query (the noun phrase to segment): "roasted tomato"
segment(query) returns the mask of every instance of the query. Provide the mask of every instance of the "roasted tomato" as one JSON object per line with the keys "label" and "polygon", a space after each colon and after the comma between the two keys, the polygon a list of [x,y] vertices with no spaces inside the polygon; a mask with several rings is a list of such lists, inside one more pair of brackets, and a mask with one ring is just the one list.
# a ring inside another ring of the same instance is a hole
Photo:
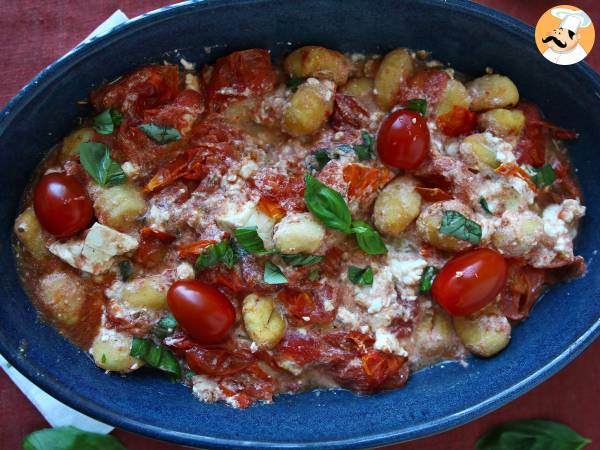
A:
{"label": "roasted tomato", "polygon": [[430,141],[430,136],[426,121],[419,113],[406,109],[392,112],[383,122],[378,133],[377,146],[377,151],[382,162],[390,166],[403,169],[413,169],[419,166],[428,153]]}
{"label": "roasted tomato", "polygon": [[84,186],[76,179],[63,173],[52,173],[42,176],[35,188],[33,202],[36,215],[41,225],[50,233],[59,237],[66,237],[71,236],[87,228],[92,220],[93,216],[93,206]]}
{"label": "roasted tomato", "polygon": [[452,315],[461,316],[467,316],[476,312],[494,300],[505,284],[507,276],[507,262],[497,251],[483,248],[470,251],[457,256],[448,261],[434,280],[431,291],[432,297]]}
{"label": "roasted tomato", "polygon": [[468,134],[476,128],[477,118],[476,114],[465,107],[458,106],[454,106],[452,110],[438,117],[436,122],[441,131],[448,136],[456,136]]}
{"label": "roasted tomato", "polygon": [[334,129],[342,129],[346,127],[355,128],[367,128],[369,121],[369,115],[366,110],[362,107],[356,99],[350,95],[336,94],[335,97],[335,110],[331,119],[331,122]]}
{"label": "roasted tomato", "polygon": [[196,280],[179,280],[172,284],[167,294],[169,307],[178,323],[189,335],[202,344],[211,344],[223,341],[227,336],[235,320],[235,310],[231,303],[221,292],[209,285]]}

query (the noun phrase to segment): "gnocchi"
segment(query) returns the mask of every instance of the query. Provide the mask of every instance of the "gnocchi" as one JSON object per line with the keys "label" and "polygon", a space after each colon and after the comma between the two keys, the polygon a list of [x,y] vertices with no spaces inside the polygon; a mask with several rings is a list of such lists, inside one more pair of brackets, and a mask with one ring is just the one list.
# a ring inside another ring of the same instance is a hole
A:
{"label": "gnocchi", "polygon": [[478,356],[486,357],[490,357],[496,354],[502,350],[508,345],[511,335],[511,326],[506,317],[499,315],[482,315],[475,318],[466,318],[457,316],[453,317],[454,328],[457,334],[467,349]]}
{"label": "gnocchi", "polygon": [[142,278],[131,281],[125,284],[122,293],[122,299],[132,307],[156,309],[162,309],[166,307],[167,303],[167,292],[166,287],[162,285],[150,278]]}
{"label": "gnocchi", "polygon": [[334,85],[329,81],[320,81],[314,78],[309,78],[306,82],[301,85],[291,98],[283,113],[283,127],[286,132],[293,136],[302,136],[312,134],[319,130],[333,112],[334,102]]}
{"label": "gnocchi", "polygon": [[373,79],[364,77],[362,78],[354,78],[349,80],[348,83],[340,90],[344,94],[351,95],[357,97],[361,97],[369,95],[373,93],[374,83]]}
{"label": "gnocchi", "polygon": [[291,254],[294,253],[314,253],[321,245],[325,236],[325,230],[323,226],[313,218],[312,214],[308,213],[294,213],[286,215],[275,227],[273,238],[276,249],[283,253]]}
{"label": "gnocchi", "polygon": [[510,257],[523,257],[535,247],[542,236],[543,230],[543,223],[541,217],[532,212],[528,211],[519,212],[512,210],[504,213],[501,219],[500,225],[496,228],[492,237],[493,244],[501,253]]}
{"label": "gnocchi", "polygon": [[77,130],[73,132],[64,139],[60,153],[60,160],[66,160],[71,158],[78,154],[78,148],[80,143],[84,142],[93,141],[96,135],[96,134],[93,128],[86,127]]}
{"label": "gnocchi", "polygon": [[132,344],[132,336],[110,329],[103,327],[93,342],[90,351],[96,365],[105,370],[125,373],[130,372],[142,366],[143,362],[140,359],[130,356],[130,352]]}
{"label": "gnocchi", "polygon": [[260,297],[255,294],[250,294],[243,299],[242,314],[245,328],[248,334],[253,341],[260,346],[270,348],[274,347],[283,337],[286,329],[286,325],[284,317],[275,304],[271,297],[263,296]]}
{"label": "gnocchi", "polygon": [[467,84],[468,93],[471,97],[471,109],[475,111],[483,111],[496,108],[504,108],[513,106],[517,104],[519,100],[519,93],[516,86],[511,79],[503,75],[493,74],[488,74],[473,80]]}
{"label": "gnocchi", "polygon": [[443,94],[435,109],[435,116],[438,117],[450,112],[456,107],[469,108],[471,100],[466,88],[460,81],[451,78],[448,82]]}
{"label": "gnocchi", "polygon": [[123,230],[145,212],[146,208],[146,202],[140,190],[130,184],[123,184],[101,189],[96,193],[94,201],[94,208],[101,223],[118,230]]}
{"label": "gnocchi", "polygon": [[453,329],[451,320],[447,313],[438,308],[425,312],[415,327],[414,336],[415,344],[421,353],[429,357],[440,356],[446,352],[453,343]]}
{"label": "gnocchi", "polygon": [[305,46],[295,50],[286,57],[284,61],[284,70],[294,77],[303,78],[312,77],[325,80],[330,80],[338,85],[342,85],[347,82],[350,70],[350,63],[344,55],[336,51],[317,46]]}
{"label": "gnocchi", "polygon": [[520,135],[525,125],[525,117],[522,111],[515,109],[510,110],[502,108],[497,108],[484,112],[478,116],[478,124],[481,130],[488,130],[494,134],[501,137],[514,136]]}
{"label": "gnocchi", "polygon": [[473,212],[469,207],[457,200],[447,200],[449,201],[438,202],[434,203],[426,208],[417,219],[417,232],[421,238],[436,248],[444,251],[457,252],[463,251],[473,246],[473,244],[446,234],[444,234],[439,231],[444,211],[456,211],[468,218],[473,219]]}
{"label": "gnocchi", "polygon": [[54,272],[40,279],[40,300],[49,316],[55,321],[63,325],[71,326],[76,324],[80,318],[82,308],[85,302],[86,297],[84,289],[76,276],[67,272]]}
{"label": "gnocchi", "polygon": [[374,90],[377,102],[380,108],[387,111],[395,104],[401,89],[405,84],[407,80],[414,72],[414,64],[410,52],[404,48],[398,48],[386,54],[378,68],[374,81]]}
{"label": "gnocchi", "polygon": [[15,221],[14,230],[17,237],[36,260],[40,260],[49,255],[46,246],[46,235],[39,222],[32,207],[28,207],[19,215]]}
{"label": "gnocchi", "polygon": [[415,191],[416,183],[415,179],[409,176],[400,176],[395,179],[386,186],[379,194],[374,205],[373,218],[376,228],[383,233],[392,236],[398,236],[418,217],[421,207],[421,196]]}

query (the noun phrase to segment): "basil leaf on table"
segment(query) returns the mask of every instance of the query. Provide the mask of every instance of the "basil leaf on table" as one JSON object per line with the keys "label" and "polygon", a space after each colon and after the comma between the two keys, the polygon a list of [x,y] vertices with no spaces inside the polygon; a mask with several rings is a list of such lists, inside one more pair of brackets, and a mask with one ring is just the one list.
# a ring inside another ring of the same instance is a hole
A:
{"label": "basil leaf on table", "polygon": [[479,224],[469,219],[457,211],[449,210],[445,210],[442,219],[439,229],[440,233],[454,237],[460,240],[467,241],[473,244],[477,244],[481,241],[482,230]]}
{"label": "basil leaf on table", "polygon": [[240,246],[250,253],[255,254],[269,254],[274,253],[274,250],[266,250],[263,241],[258,234],[257,227],[255,226],[250,226],[248,227],[242,227],[236,228],[234,234]]}
{"label": "basil leaf on table", "polygon": [[360,268],[355,266],[348,266],[348,278],[353,284],[365,286],[371,286],[373,283],[373,278],[374,276],[372,268],[368,266],[364,268]]}
{"label": "basil leaf on table", "polygon": [[22,444],[24,450],[127,450],[116,437],[109,435],[84,431],[71,426],[50,428],[36,431],[25,437]]}
{"label": "basil leaf on table", "polygon": [[549,186],[556,180],[556,175],[551,165],[547,164],[540,168],[535,170],[535,174],[531,178],[532,180],[538,188]]}
{"label": "basil leaf on table", "polygon": [[305,174],[305,186],[304,199],[308,209],[327,227],[333,229],[347,233],[351,233],[351,213],[344,199],[340,193],[322,183],[311,175]]}
{"label": "basil leaf on table", "polygon": [[287,265],[295,267],[299,267],[306,266],[318,263],[323,261],[325,257],[324,256],[304,254],[303,252],[298,254],[282,254],[281,257]]}
{"label": "basil leaf on table", "polygon": [[421,293],[426,293],[430,291],[432,286],[433,280],[438,272],[436,268],[432,266],[427,266],[423,271],[421,278],[419,289]]}
{"label": "basil leaf on table", "polygon": [[180,365],[172,352],[165,347],[154,344],[151,340],[135,337],[134,336],[130,352],[130,356],[140,358],[150,366],[179,376],[181,372]]}
{"label": "basil leaf on table", "polygon": [[426,114],[427,106],[427,101],[424,99],[418,98],[414,98],[407,101],[406,109],[407,109],[420,113],[421,115],[425,115]]}
{"label": "basil leaf on table", "polygon": [[78,147],[80,157],[80,161],[85,170],[96,183],[102,186],[109,186],[123,183],[126,179],[126,175],[119,164],[110,158],[109,147],[101,143],[93,142],[81,142]]}
{"label": "basil leaf on table", "polygon": [[263,277],[263,281],[267,284],[275,285],[276,284],[284,284],[288,282],[288,278],[284,275],[279,267],[270,261],[268,261],[265,265]]}
{"label": "basil leaf on table", "polygon": [[165,144],[181,139],[181,134],[176,128],[149,123],[150,124],[142,124],[137,127],[144,132],[147,136],[155,142],[161,145]]}
{"label": "basil leaf on table", "polygon": [[592,442],[567,426],[556,422],[544,420],[516,420],[499,425],[484,434],[477,442],[475,446],[476,450],[580,450]]}
{"label": "basil leaf on table", "polygon": [[354,221],[352,224],[352,231],[355,235],[358,246],[367,254],[372,255],[387,254],[387,249],[379,233],[367,223],[363,221]]}
{"label": "basil leaf on table", "polygon": [[116,126],[120,124],[122,120],[121,114],[115,109],[110,108],[105,110],[94,118],[93,127],[96,132],[100,134],[108,135],[113,133]]}

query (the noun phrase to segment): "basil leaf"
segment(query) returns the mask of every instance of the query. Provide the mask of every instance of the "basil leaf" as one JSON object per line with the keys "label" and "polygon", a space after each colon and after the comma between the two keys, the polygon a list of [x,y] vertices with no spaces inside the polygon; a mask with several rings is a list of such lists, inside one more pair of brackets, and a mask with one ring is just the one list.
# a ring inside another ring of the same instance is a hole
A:
{"label": "basil leaf", "polygon": [[116,126],[120,124],[122,120],[122,117],[119,111],[110,108],[105,110],[94,118],[93,124],[93,128],[97,133],[107,135],[112,134]]}
{"label": "basil leaf", "polygon": [[367,223],[362,221],[354,221],[352,224],[352,232],[354,232],[358,246],[366,253],[370,255],[387,254],[387,249],[379,233]]}
{"label": "basil leaf", "polygon": [[265,250],[264,244],[262,240],[258,234],[256,226],[252,226],[248,227],[240,227],[235,230],[234,234],[238,242],[244,249],[250,253],[255,254],[270,254],[276,252],[273,250]]}
{"label": "basil leaf", "polygon": [[121,280],[121,281],[125,282],[130,278],[133,273],[133,266],[130,261],[126,260],[122,260],[124,261],[119,262],[118,267]]}
{"label": "basil leaf", "polygon": [[290,89],[292,92],[296,92],[298,88],[305,80],[304,78],[289,78],[285,80],[285,82],[286,88]]}
{"label": "basil leaf", "polygon": [[65,427],[49,428],[36,431],[25,437],[22,443],[23,450],[127,450],[115,436],[84,431],[71,426]]}
{"label": "basil leaf", "polygon": [[328,153],[327,149],[322,148],[317,150],[313,153],[313,157],[315,158],[317,164],[316,169],[318,171],[322,170],[325,166],[331,159]]}
{"label": "basil leaf", "polygon": [[224,240],[206,247],[198,257],[195,264],[196,269],[199,270],[214,266],[220,263],[224,264],[229,268],[233,267],[238,262],[238,256],[231,242],[227,240]]}
{"label": "basil leaf", "polygon": [[426,113],[427,107],[427,103],[425,99],[417,98],[413,99],[409,99],[405,108],[419,113],[424,116]]}
{"label": "basil leaf", "polygon": [[351,232],[350,226],[352,221],[350,211],[345,201],[340,193],[330,188],[312,176],[305,174],[305,186],[304,199],[308,209],[327,227],[347,233]]}
{"label": "basil leaf", "polygon": [[358,267],[354,266],[348,266],[348,277],[350,281],[354,284],[359,285],[367,285],[369,286],[373,284],[373,272],[370,266],[362,269]]}
{"label": "basil leaf", "polygon": [[138,126],[147,136],[155,142],[161,145],[169,143],[181,139],[181,135],[179,131],[175,128],[166,126],[159,125],[152,123],[147,124],[142,124]]}
{"label": "basil leaf", "polygon": [[109,147],[103,144],[95,142],[81,142],[78,147],[80,157],[80,161],[85,170],[94,180],[98,184],[102,186],[109,186],[123,183],[126,179],[126,175],[119,164],[110,158]]}
{"label": "basil leaf", "polygon": [[139,358],[146,362],[150,366],[178,376],[180,375],[181,369],[177,360],[172,352],[165,347],[154,344],[151,340],[135,337],[134,336],[130,352],[130,356]]}
{"label": "basil leaf", "polygon": [[479,202],[483,210],[489,214],[493,214],[489,208],[489,206],[486,199],[484,197],[480,197]]}
{"label": "basil leaf", "polygon": [[173,333],[174,330],[177,325],[177,322],[172,314],[169,313],[164,317],[159,320],[155,325],[153,329],[153,334],[158,337],[162,339],[169,335]]}
{"label": "basil leaf", "polygon": [[443,215],[439,230],[442,233],[454,237],[457,239],[467,241],[473,244],[477,244],[480,242],[482,233],[481,226],[477,223],[467,218],[459,212],[451,210],[443,211]]}
{"label": "basil leaf", "polygon": [[288,278],[284,275],[279,267],[270,261],[266,262],[264,270],[263,281],[267,284],[275,285],[276,284],[284,284],[288,282]]}
{"label": "basil leaf", "polygon": [[353,149],[356,154],[359,161],[363,161],[372,159],[373,155],[373,148],[374,140],[372,135],[365,131],[362,131],[361,134],[363,140],[363,144],[357,144],[353,145]]}
{"label": "basil leaf", "polygon": [[304,254],[303,252],[298,254],[282,254],[281,257],[287,265],[295,267],[299,267],[306,266],[322,262],[324,260],[324,256]]}
{"label": "basil leaf", "polygon": [[493,428],[482,436],[474,446],[478,450],[579,450],[592,442],[567,426],[556,422],[543,420],[517,420],[502,424]]}
{"label": "basil leaf", "polygon": [[538,169],[536,168],[534,169],[535,173],[531,178],[532,180],[538,188],[549,186],[556,180],[556,175],[551,165],[547,164]]}
{"label": "basil leaf", "polygon": [[313,281],[315,281],[319,279],[320,277],[320,270],[315,268],[310,271],[307,276],[308,280]]}
{"label": "basil leaf", "polygon": [[432,286],[433,280],[438,272],[436,268],[432,266],[427,266],[423,271],[421,278],[420,285],[420,289],[419,289],[421,293],[426,293],[430,291]]}

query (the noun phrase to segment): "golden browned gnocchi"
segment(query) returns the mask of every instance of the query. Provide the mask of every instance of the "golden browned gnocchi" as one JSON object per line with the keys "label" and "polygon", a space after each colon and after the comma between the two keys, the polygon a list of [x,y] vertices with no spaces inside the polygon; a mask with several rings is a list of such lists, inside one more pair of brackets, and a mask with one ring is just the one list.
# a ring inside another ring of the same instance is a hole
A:
{"label": "golden browned gnocchi", "polygon": [[450,79],[442,96],[436,107],[435,116],[438,117],[448,113],[452,111],[454,107],[468,108],[470,105],[470,97],[464,85],[459,81],[454,79]]}
{"label": "golden browned gnocchi", "polygon": [[494,134],[501,137],[511,136],[518,136],[523,130],[525,123],[525,116],[521,110],[513,109],[496,108],[485,112],[479,115],[478,120],[478,124],[481,129],[490,131]]}
{"label": "golden browned gnocchi", "polygon": [[379,231],[390,236],[398,236],[416,219],[420,212],[421,206],[421,197],[415,190],[417,183],[415,179],[409,176],[400,176],[395,179],[386,186],[380,193],[375,201],[373,213],[373,220],[375,225]]}
{"label": "golden browned gnocchi", "polygon": [[99,219],[106,225],[119,230],[125,229],[129,225],[142,216],[146,209],[146,202],[140,190],[131,184],[123,184],[102,189],[95,195],[94,208]]}
{"label": "golden browned gnocchi", "polygon": [[286,325],[284,317],[271,297],[263,296],[258,296],[255,294],[250,294],[243,299],[242,315],[246,331],[252,340],[260,346],[269,347],[273,347],[283,338],[286,329]]}
{"label": "golden browned gnocchi", "polygon": [[387,111],[395,104],[400,91],[414,71],[414,64],[410,52],[404,48],[400,48],[387,53],[381,62],[374,79],[374,90],[377,102],[380,108]]}
{"label": "golden browned gnocchi", "polygon": [[486,357],[490,357],[504,349],[508,345],[511,335],[511,326],[506,317],[499,315],[482,315],[475,318],[466,318],[457,316],[453,318],[454,326],[457,334],[468,350],[479,356]]}
{"label": "golden browned gnocchi", "polygon": [[306,46],[295,50],[286,57],[284,61],[284,68],[291,76],[301,78],[314,77],[319,79],[330,80],[338,85],[342,85],[347,82],[350,69],[350,63],[344,55],[336,51],[317,46]]}
{"label": "golden browned gnocchi", "polygon": [[16,236],[35,259],[39,260],[49,255],[46,245],[46,236],[38,220],[32,207],[29,207],[20,214],[15,221],[15,225],[14,228]]}
{"label": "golden browned gnocchi", "polygon": [[69,326],[74,325],[79,321],[86,296],[85,292],[78,279],[75,275],[67,272],[54,272],[44,277],[40,282],[39,288],[40,298],[42,300],[45,311],[52,319],[60,324]]}
{"label": "golden browned gnocchi", "polygon": [[473,218],[473,212],[467,205],[457,200],[448,200],[450,201],[436,202],[424,209],[416,221],[418,235],[426,242],[441,250],[452,252],[459,252],[468,249],[474,245],[465,240],[460,240],[453,236],[441,232],[440,228],[443,216],[445,211],[455,211],[468,218]]}
{"label": "golden browned gnocchi", "polygon": [[64,139],[60,153],[60,159],[65,160],[77,155],[79,150],[78,149],[80,143],[84,142],[93,141],[96,135],[94,129],[89,127],[84,127],[73,132]]}
{"label": "golden browned gnocchi", "polygon": [[471,109],[475,111],[482,111],[497,108],[504,108],[514,106],[519,102],[519,93],[515,84],[506,76],[495,74],[489,74],[475,79],[467,84],[468,93],[471,97]]}
{"label": "golden browned gnocchi", "polygon": [[333,112],[334,100],[334,92],[335,86],[329,81],[320,81],[314,78],[310,78],[304,82],[292,96],[283,113],[283,129],[292,136],[301,136],[313,134],[319,130]]}
{"label": "golden browned gnocchi", "polygon": [[303,253],[314,253],[321,245],[325,236],[325,228],[309,213],[293,213],[285,216],[275,227],[273,237],[275,247],[281,252],[286,254]]}

